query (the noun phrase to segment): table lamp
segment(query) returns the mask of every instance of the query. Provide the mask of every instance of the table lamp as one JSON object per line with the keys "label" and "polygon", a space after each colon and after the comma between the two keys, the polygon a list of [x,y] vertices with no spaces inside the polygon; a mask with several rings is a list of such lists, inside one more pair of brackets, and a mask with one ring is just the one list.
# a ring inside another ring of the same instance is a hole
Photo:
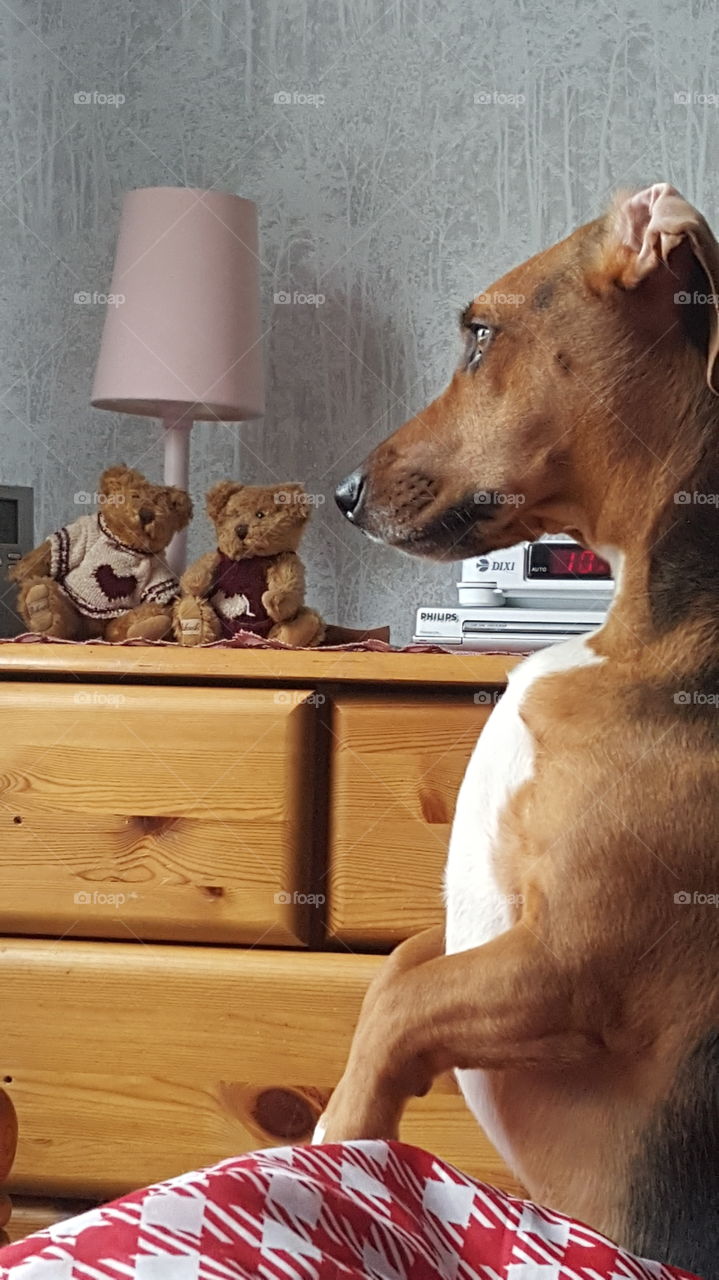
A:
{"label": "table lamp", "polygon": [[[94,407],[161,418],[164,425],[165,483],[188,488],[190,437],[193,420],[238,421],[260,417],[264,411],[257,216],[256,204],[230,193],[183,188],[161,187],[132,190],[124,196],[114,267],[91,401]],[[185,566],[187,530],[175,536],[167,554],[168,563],[178,575]]]}

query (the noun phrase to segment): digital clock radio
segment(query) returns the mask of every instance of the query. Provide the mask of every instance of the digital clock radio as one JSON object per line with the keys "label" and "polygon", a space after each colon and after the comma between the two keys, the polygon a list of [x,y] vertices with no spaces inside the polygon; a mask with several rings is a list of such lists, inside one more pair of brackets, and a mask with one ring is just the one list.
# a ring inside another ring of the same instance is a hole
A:
{"label": "digital clock radio", "polygon": [[502,649],[519,652],[540,648],[574,635],[591,631],[603,623],[614,588],[611,568],[602,558],[563,535],[550,535],[534,543],[527,543],[464,561],[458,589],[460,607],[426,606],[418,609],[414,641],[473,650]]}

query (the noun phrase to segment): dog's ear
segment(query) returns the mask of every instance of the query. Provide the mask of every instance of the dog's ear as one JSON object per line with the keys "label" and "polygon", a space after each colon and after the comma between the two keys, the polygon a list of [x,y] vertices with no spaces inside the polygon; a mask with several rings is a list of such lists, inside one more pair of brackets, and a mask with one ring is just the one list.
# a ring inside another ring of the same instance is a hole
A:
{"label": "dog's ear", "polygon": [[719,245],[703,216],[674,187],[662,182],[634,194],[619,196],[609,218],[609,234],[602,250],[602,267],[618,286],[633,290],[657,270],[665,269],[667,276],[665,287],[674,304],[700,311],[706,336],[707,382],[712,391],[719,394]]}

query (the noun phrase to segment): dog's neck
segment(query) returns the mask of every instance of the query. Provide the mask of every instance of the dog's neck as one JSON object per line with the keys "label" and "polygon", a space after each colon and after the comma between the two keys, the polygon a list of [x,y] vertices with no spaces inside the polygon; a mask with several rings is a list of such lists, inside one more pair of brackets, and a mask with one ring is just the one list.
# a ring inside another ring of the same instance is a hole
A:
{"label": "dog's neck", "polygon": [[612,561],[617,583],[614,601],[599,642],[605,655],[661,667],[670,655],[680,654],[683,667],[719,666],[719,401],[703,389],[691,406],[667,408],[665,419],[653,425],[652,438],[657,444],[656,455],[639,444],[620,461],[610,455],[604,468],[598,456],[583,472],[583,491],[578,504],[577,527],[582,540]]}
{"label": "dog's neck", "polygon": [[683,480],[680,488],[672,487],[661,507],[622,551],[618,587],[603,641],[607,650],[631,659],[642,651],[646,659],[684,670],[716,668],[719,663],[719,520],[719,466],[715,459],[709,459]]}

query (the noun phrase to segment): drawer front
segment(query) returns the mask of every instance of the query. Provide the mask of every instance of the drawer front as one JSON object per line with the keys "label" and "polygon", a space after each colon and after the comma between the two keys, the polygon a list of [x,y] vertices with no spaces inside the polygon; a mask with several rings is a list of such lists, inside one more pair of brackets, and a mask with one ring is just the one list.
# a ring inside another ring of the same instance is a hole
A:
{"label": "drawer front", "polygon": [[282,945],[306,941],[314,911],[309,891],[313,746],[318,700],[309,692],[4,682],[0,687],[0,710],[3,728],[0,744],[0,932],[169,940],[225,941]]}
{"label": "drawer front", "polygon": [[328,923],[332,936],[348,944],[387,946],[442,920],[442,879],[457,792],[474,745],[490,711],[493,694],[469,691],[454,701],[447,698],[408,700],[340,696],[334,706]]}
{"label": "drawer front", "polygon": [[[0,1074],[18,1112],[19,1144],[9,1190],[26,1195],[108,1197],[257,1147],[307,1140],[344,1064],[364,991],[382,958],[312,953],[298,956],[280,952],[66,941],[58,943],[3,939],[0,956],[3,985],[3,1029]],[[474,1175],[515,1191],[510,1175],[465,1108],[450,1077],[442,1077],[428,1096],[411,1104],[402,1131],[403,1140],[429,1148]]]}

